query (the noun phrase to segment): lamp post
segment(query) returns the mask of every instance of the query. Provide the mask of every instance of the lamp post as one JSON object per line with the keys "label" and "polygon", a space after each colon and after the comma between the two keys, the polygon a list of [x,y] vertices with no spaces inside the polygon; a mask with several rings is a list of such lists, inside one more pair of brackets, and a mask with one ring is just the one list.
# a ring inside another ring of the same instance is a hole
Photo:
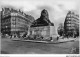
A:
{"label": "lamp post", "polygon": [[[7,27],[9,26],[6,26],[6,34],[7,34]],[[7,36],[7,35],[6,35],[6,36]]]}

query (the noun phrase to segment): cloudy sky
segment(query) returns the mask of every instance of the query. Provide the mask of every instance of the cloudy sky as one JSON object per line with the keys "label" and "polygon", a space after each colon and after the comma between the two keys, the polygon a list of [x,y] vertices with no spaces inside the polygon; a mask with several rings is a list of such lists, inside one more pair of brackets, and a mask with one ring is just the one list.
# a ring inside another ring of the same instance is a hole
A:
{"label": "cloudy sky", "polygon": [[0,0],[0,11],[2,7],[8,7],[6,6],[11,7],[12,7],[23,10],[26,14],[28,14],[32,15],[35,19],[39,18],[42,10],[45,9],[47,10],[49,14],[49,18],[51,21],[52,22],[56,25],[55,26],[56,28],[59,23],[63,23],[67,13],[69,10],[73,10],[78,12],[78,0]]}

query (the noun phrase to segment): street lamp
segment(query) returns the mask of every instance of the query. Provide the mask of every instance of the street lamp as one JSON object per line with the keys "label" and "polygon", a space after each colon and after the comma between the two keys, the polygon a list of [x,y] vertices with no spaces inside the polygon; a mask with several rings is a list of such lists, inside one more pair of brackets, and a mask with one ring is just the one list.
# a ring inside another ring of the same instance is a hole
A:
{"label": "street lamp", "polygon": [[[8,25],[7,27],[6,25],[6,32],[7,32]],[[6,33],[6,34],[7,34],[8,33]]]}

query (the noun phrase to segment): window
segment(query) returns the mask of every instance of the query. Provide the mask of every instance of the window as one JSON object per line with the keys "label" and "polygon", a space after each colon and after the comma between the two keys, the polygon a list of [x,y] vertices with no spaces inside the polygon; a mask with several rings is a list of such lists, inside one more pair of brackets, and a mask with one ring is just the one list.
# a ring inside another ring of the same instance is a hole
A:
{"label": "window", "polygon": [[14,28],[16,25],[13,25]]}
{"label": "window", "polygon": [[21,19],[17,18],[19,22],[20,20],[21,22]]}
{"label": "window", "polygon": [[13,22],[11,23],[14,25],[17,23]]}
{"label": "window", "polygon": [[2,20],[2,23],[4,23],[4,20]]}
{"label": "window", "polygon": [[71,24],[71,21],[68,21],[69,24]]}
{"label": "window", "polygon": [[9,22],[9,19],[6,19],[6,22]]}
{"label": "window", "polygon": [[71,24],[67,24],[67,26],[71,26]]}
{"label": "window", "polygon": [[14,19],[12,19],[12,21],[17,21]]}
{"label": "window", "polygon": [[71,24],[71,26],[76,26],[73,24]]}
{"label": "window", "polygon": [[15,21],[15,17],[12,17],[12,21]]}
{"label": "window", "polygon": [[72,20],[71,19],[69,16],[68,20]]}
{"label": "window", "polygon": [[70,14],[68,14],[68,17],[70,17]]}

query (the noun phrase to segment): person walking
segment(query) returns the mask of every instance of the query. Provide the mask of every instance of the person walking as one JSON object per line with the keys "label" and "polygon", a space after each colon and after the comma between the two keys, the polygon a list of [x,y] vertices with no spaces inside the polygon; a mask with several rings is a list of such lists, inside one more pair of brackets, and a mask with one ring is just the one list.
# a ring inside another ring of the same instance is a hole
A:
{"label": "person walking", "polygon": [[11,40],[12,36],[12,34],[10,38]]}
{"label": "person walking", "polygon": [[57,35],[57,40],[59,40],[59,37]]}

